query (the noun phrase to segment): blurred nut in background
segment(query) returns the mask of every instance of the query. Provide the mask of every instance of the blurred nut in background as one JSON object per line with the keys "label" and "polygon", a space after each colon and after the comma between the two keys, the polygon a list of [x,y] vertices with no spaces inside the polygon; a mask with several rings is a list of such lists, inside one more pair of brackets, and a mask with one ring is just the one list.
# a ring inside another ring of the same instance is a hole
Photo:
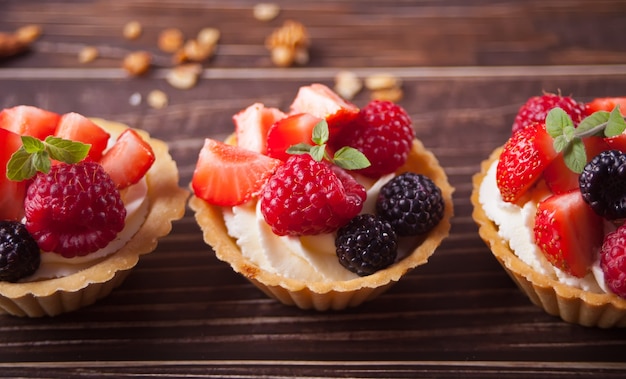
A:
{"label": "blurred nut in background", "polygon": [[17,29],[15,32],[16,37],[22,42],[28,44],[32,43],[39,38],[42,33],[42,28],[37,25],[27,25]]}
{"label": "blurred nut in background", "polygon": [[401,79],[391,74],[385,73],[371,75],[365,78],[365,87],[371,91],[370,97],[371,99],[384,100],[395,102],[400,101],[403,97],[402,83]]}
{"label": "blurred nut in background", "polygon": [[159,90],[153,90],[148,93],[146,101],[149,106],[155,109],[162,109],[168,105],[168,96],[163,91]]}
{"label": "blurred nut in background", "polygon": [[353,72],[344,70],[337,73],[335,77],[335,84],[334,88],[337,93],[342,97],[347,100],[353,99],[355,95],[359,93],[363,87],[362,80]]}
{"label": "blurred nut in background", "polygon": [[88,63],[93,61],[98,58],[99,54],[99,52],[97,48],[93,46],[86,46],[79,51],[78,58],[79,62],[85,64],[83,63]]}
{"label": "blurred nut in background", "polygon": [[219,30],[211,27],[207,27],[202,29],[198,32],[197,39],[198,43],[202,45],[208,46],[212,46],[217,44],[220,38],[221,34]]}
{"label": "blurred nut in background", "polygon": [[159,34],[158,42],[158,46],[161,51],[168,53],[174,53],[182,47],[184,43],[184,36],[181,30],[174,28],[167,28]]}
{"label": "blurred nut in background", "polygon": [[23,52],[27,50],[30,45],[21,41],[15,34],[4,33],[0,33],[0,57],[9,57]]}
{"label": "blurred nut in background", "polygon": [[143,28],[142,27],[141,23],[137,21],[130,21],[124,26],[123,30],[123,34],[124,38],[131,40],[133,40],[139,38],[142,33]]}
{"label": "blurred nut in background", "polygon": [[259,3],[254,6],[253,11],[253,15],[256,20],[263,21],[270,21],[276,18],[280,12],[280,6],[274,3]]}
{"label": "blurred nut in background", "polygon": [[123,67],[130,75],[135,76],[141,75],[147,72],[151,65],[152,58],[151,54],[145,51],[137,51],[129,54],[124,58],[123,63]]}
{"label": "blurred nut in background", "polygon": [[166,81],[175,88],[180,89],[189,89],[195,86],[201,74],[203,69],[200,64],[186,64],[175,67],[169,71],[166,77]]}
{"label": "blurred nut in background", "polygon": [[309,59],[308,50],[310,44],[307,31],[303,24],[288,19],[282,26],[274,30],[267,38],[265,44],[266,48],[270,51],[272,60],[275,65],[283,67],[290,66],[294,64],[298,64],[302,65],[308,63]]}

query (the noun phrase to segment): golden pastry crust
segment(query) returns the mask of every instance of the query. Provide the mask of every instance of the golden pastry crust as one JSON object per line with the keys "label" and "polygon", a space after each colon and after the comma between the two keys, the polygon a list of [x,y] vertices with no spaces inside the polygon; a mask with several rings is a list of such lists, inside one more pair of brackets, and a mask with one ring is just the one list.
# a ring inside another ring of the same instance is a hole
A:
{"label": "golden pastry crust", "polygon": [[295,305],[303,309],[334,310],[355,306],[374,298],[386,290],[410,270],[425,263],[448,234],[450,229],[450,220],[453,215],[452,188],[443,169],[433,154],[426,150],[420,141],[415,140],[407,162],[398,172],[411,171],[424,174],[431,178],[441,189],[445,205],[444,217],[438,225],[428,233],[422,244],[409,255],[386,269],[377,272],[371,275],[346,281],[322,282],[308,282],[287,278],[264,270],[243,256],[234,239],[228,235],[221,208],[211,205],[192,195],[189,205],[195,212],[195,217],[203,232],[205,242],[211,246],[219,259],[230,264],[234,271],[240,273],[268,295],[288,305]]}
{"label": "golden pastry crust", "polygon": [[[65,277],[24,283],[16,283],[0,282],[0,313],[4,312],[18,316],[38,317],[47,315],[51,316],[72,311],[91,304],[110,293],[114,288],[120,285],[137,263],[140,255],[149,253],[156,248],[158,239],[168,234],[172,227],[172,221],[180,219],[184,214],[188,192],[178,186],[179,177],[176,164],[169,155],[167,145],[162,141],[150,138],[148,134],[142,131],[138,131],[152,146],[156,159],[146,176],[148,189],[149,210],[143,225],[126,245],[115,253],[86,269]],[[92,120],[109,132],[114,138],[128,127],[119,123],[98,119]]]}
{"label": "golden pastry crust", "polygon": [[502,148],[498,148],[492,152],[491,156],[481,164],[481,171],[473,176],[473,188],[471,199],[473,206],[472,216],[479,227],[479,233],[481,237],[490,248],[494,256],[521,290],[527,295],[534,304],[542,308],[549,314],[560,317],[565,321],[586,326],[595,326],[605,328],[626,326],[626,300],[612,294],[597,294],[566,285],[548,276],[538,273],[517,257],[509,247],[507,242],[501,239],[498,234],[498,228],[486,215],[479,201],[479,194],[480,186],[490,166],[500,155]]}

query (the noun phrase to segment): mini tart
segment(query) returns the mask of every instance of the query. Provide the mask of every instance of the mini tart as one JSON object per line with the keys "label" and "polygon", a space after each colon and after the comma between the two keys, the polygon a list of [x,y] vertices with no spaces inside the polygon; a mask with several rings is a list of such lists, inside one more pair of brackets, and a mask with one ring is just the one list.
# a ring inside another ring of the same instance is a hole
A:
{"label": "mini tart", "polygon": [[405,274],[416,267],[425,263],[448,234],[450,229],[450,220],[453,215],[452,188],[443,169],[433,154],[426,150],[420,141],[415,140],[406,164],[398,170],[398,173],[410,171],[427,175],[438,185],[442,192],[445,208],[443,219],[424,238],[423,242],[411,253],[391,266],[374,274],[346,281],[322,282],[306,282],[289,278],[264,270],[243,256],[235,240],[228,235],[221,208],[210,204],[192,195],[189,205],[195,212],[196,219],[203,232],[204,241],[213,248],[218,259],[230,264],[233,270],[245,277],[270,297],[274,298],[287,305],[294,305],[302,309],[315,309],[321,311],[330,309],[338,310],[359,305],[380,295],[394,284]]}
{"label": "mini tart", "polygon": [[[156,158],[155,162],[146,175],[149,206],[148,213],[142,226],[126,245],[116,252],[104,258],[88,268],[68,276],[31,282],[16,283],[0,282],[0,313],[31,317],[52,316],[76,310],[89,305],[106,296],[115,288],[120,285],[137,263],[140,255],[150,253],[156,248],[158,239],[168,234],[171,230],[173,221],[183,217],[188,192],[178,186],[179,180],[177,166],[169,154],[167,145],[162,141],[149,138],[148,134],[142,131],[138,131],[153,148]],[[122,124],[99,119],[91,119],[97,124],[102,127],[115,138],[128,127]]]}
{"label": "mini tart", "polygon": [[517,285],[529,298],[536,305],[545,310],[548,314],[559,317],[568,322],[588,326],[605,328],[626,326],[626,300],[612,294],[602,294],[594,293],[564,284],[546,275],[538,273],[517,257],[509,247],[507,241],[501,239],[498,234],[498,227],[486,215],[479,201],[479,193],[482,182],[490,166],[499,158],[502,148],[497,148],[488,159],[482,162],[480,173],[475,174],[473,178],[473,188],[471,199],[473,206],[472,216],[479,227],[479,233],[481,237],[490,248],[494,256]]}

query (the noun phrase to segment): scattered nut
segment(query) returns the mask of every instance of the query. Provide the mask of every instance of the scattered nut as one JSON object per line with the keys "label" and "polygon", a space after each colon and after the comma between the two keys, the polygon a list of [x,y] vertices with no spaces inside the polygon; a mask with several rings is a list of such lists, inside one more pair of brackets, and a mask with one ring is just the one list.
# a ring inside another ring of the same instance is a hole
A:
{"label": "scattered nut", "polygon": [[133,40],[139,38],[142,33],[143,29],[141,24],[137,21],[130,21],[124,26],[123,30],[123,34],[124,38],[131,40]]}
{"label": "scattered nut", "polygon": [[221,34],[219,30],[215,28],[207,27],[202,29],[198,32],[197,39],[198,43],[202,45],[209,46],[213,46],[217,44],[220,38]]}
{"label": "scattered nut", "polygon": [[142,75],[147,72],[150,67],[152,59],[151,54],[145,51],[137,51],[129,54],[124,58],[123,63],[123,68],[130,74],[134,76]]}
{"label": "scattered nut", "polygon": [[99,52],[97,48],[93,46],[87,46],[83,48],[82,48],[78,55],[78,59],[80,63],[88,63],[94,61],[99,56]]}
{"label": "scattered nut", "polygon": [[356,94],[360,92],[363,86],[362,80],[358,78],[356,74],[350,71],[341,71],[336,74],[335,79],[335,84],[334,88],[337,93],[342,97],[347,100],[353,99]]}
{"label": "scattered nut", "polygon": [[370,98],[373,100],[384,100],[394,102],[400,101],[403,97],[403,90],[399,87],[392,87],[394,88],[376,90],[371,92]]}
{"label": "scattered nut", "polygon": [[198,40],[192,40],[187,41],[183,47],[182,51],[182,55],[183,61],[191,61],[198,62],[203,61],[211,57],[216,49],[214,44],[209,45],[205,45],[198,42]]}
{"label": "scattered nut", "polygon": [[277,17],[280,12],[280,8],[278,4],[270,3],[259,3],[254,6],[253,10],[253,14],[254,18],[260,21],[270,21]]}
{"label": "scattered nut", "polygon": [[42,28],[37,25],[27,25],[16,29],[15,34],[19,41],[24,43],[29,44],[33,43],[42,33]]}
{"label": "scattered nut", "polygon": [[159,36],[158,41],[158,48],[167,53],[174,53],[182,47],[184,43],[184,37],[183,32],[176,28],[169,28],[162,31]]}
{"label": "scattered nut", "polygon": [[384,89],[389,89],[401,86],[401,80],[393,75],[385,73],[375,74],[369,76],[365,78],[365,87],[370,90],[374,91]]}
{"label": "scattered nut", "polygon": [[276,29],[272,33],[266,40],[266,48],[271,51],[272,62],[277,65],[283,67],[289,66],[295,64],[306,64],[309,60],[308,50],[309,44],[308,34],[305,27],[299,22],[289,20],[284,23],[282,27]]}
{"label": "scattered nut", "polygon": [[178,89],[189,89],[196,85],[197,82],[202,71],[202,66],[199,64],[187,64],[183,65],[177,66],[168,72],[166,80],[169,84]]}
{"label": "scattered nut", "polygon": [[29,48],[29,44],[21,41],[19,39],[15,34],[0,33],[0,57],[9,57],[21,53],[25,51]]}
{"label": "scattered nut", "polygon": [[147,96],[147,102],[149,106],[155,109],[161,109],[167,106],[168,104],[168,98],[166,94],[162,91],[160,90],[152,90]]}

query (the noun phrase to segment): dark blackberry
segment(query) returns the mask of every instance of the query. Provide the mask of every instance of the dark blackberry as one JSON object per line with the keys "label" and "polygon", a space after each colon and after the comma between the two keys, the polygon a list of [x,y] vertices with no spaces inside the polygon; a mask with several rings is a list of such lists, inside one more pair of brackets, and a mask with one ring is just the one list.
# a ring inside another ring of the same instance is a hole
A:
{"label": "dark blackberry", "polygon": [[389,222],[399,236],[413,236],[423,234],[432,229],[443,218],[444,204],[441,191],[431,179],[421,174],[406,172],[394,178],[382,187],[376,202],[376,212],[380,217]]}
{"label": "dark blackberry", "polygon": [[616,150],[608,150],[602,152],[593,158],[585,167],[579,178],[579,186],[583,198],[597,214],[609,220],[621,219],[626,217],[626,155],[620,151]]}
{"label": "dark blackberry", "polygon": [[40,251],[36,242],[22,223],[14,221],[0,221],[0,281],[16,282],[20,279],[33,274],[38,268],[40,264]]}
{"label": "dark blackberry", "polygon": [[336,252],[340,263],[347,269],[361,276],[367,276],[387,267],[395,261],[398,246],[397,237],[390,224],[374,215],[366,214],[362,214],[355,217],[344,226],[339,229],[335,240]]}

